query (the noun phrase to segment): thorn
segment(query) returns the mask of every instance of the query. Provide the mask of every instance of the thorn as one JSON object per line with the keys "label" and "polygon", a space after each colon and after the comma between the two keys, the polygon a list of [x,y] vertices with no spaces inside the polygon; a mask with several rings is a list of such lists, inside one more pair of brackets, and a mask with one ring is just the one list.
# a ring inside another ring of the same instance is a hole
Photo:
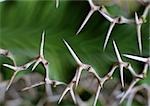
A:
{"label": "thorn", "polygon": [[95,11],[96,10],[91,9],[83,22],[77,32],[76,35],[78,35],[81,31],[90,18]]}
{"label": "thorn", "polygon": [[78,65],[82,65],[82,63],[75,53],[69,45],[65,40],[63,40],[66,46],[74,59],[76,61]]}
{"label": "thorn", "polygon": [[120,65],[120,71],[121,83],[121,84],[124,89],[125,84],[124,86],[124,80],[123,71],[123,67],[124,66]]}
{"label": "thorn", "polygon": [[135,21],[137,25],[136,27],[137,29],[137,34],[138,40],[138,44],[140,52],[141,55],[142,53],[142,46],[141,33],[141,25],[142,25],[139,20],[137,13],[135,11]]}
{"label": "thorn", "polygon": [[40,62],[40,60],[37,60],[32,69],[32,71],[35,69]]}
{"label": "thorn", "polygon": [[45,82],[39,82],[39,83],[32,85],[28,87],[23,88],[21,91],[25,91],[38,86],[45,84]]}
{"label": "thorn", "polygon": [[137,13],[135,11],[135,20],[136,24],[139,24],[139,21]]}
{"label": "thorn", "polygon": [[43,31],[42,36],[40,47],[40,56],[43,57],[45,56],[43,54],[44,50],[44,43],[45,31]]}
{"label": "thorn", "polygon": [[17,69],[17,67],[7,64],[3,64],[3,66],[4,66],[16,71]]}
{"label": "thorn", "polygon": [[56,0],[56,8],[60,7],[59,6],[59,0]]}
{"label": "thorn", "polygon": [[97,10],[101,13],[99,14],[102,14],[104,18],[106,18],[109,22],[113,23],[111,22],[114,22],[114,19],[108,15],[111,15],[109,14],[108,14],[100,10]]}
{"label": "thorn", "polygon": [[138,76],[134,69],[132,67],[130,63],[127,68],[131,73],[132,75],[137,77]]}
{"label": "thorn", "polygon": [[110,35],[116,23],[115,21],[111,23],[108,31],[106,36],[103,48],[103,51],[105,51],[108,41],[110,37]]}
{"label": "thorn", "polygon": [[19,71],[15,71],[13,74],[13,75],[10,80],[6,88],[6,91],[9,91],[7,90],[11,87],[10,86],[12,83],[15,77]]}
{"label": "thorn", "polygon": [[113,44],[117,58],[119,62],[123,62],[120,55],[119,51],[116,44],[114,40],[113,39]]}
{"label": "thorn", "polygon": [[75,95],[73,89],[70,89],[70,93],[75,104],[76,104],[76,100]]}
{"label": "thorn", "polygon": [[88,2],[91,8],[88,14],[81,25],[76,34],[77,36],[79,34],[88,21],[94,12],[99,10],[99,6],[94,5],[93,1],[92,0],[88,0]]}
{"label": "thorn", "polygon": [[71,88],[67,87],[62,94],[58,102],[59,105],[60,103],[66,94],[70,89]]}
{"label": "thorn", "polygon": [[121,104],[128,95],[134,86],[140,79],[135,79],[130,85],[128,89],[125,93],[123,97],[121,99],[119,103]]}
{"label": "thorn", "polygon": [[99,85],[97,90],[96,95],[95,97],[93,106],[96,106],[97,101],[101,90],[101,86]]}
{"label": "thorn", "polygon": [[126,57],[127,57],[127,58],[135,60],[146,63],[147,62],[147,58],[145,58],[137,56],[125,54],[122,55]]}
{"label": "thorn", "polygon": [[80,66],[77,70],[77,74],[78,73],[76,77],[76,89],[79,83],[80,77],[82,72],[82,68]]}

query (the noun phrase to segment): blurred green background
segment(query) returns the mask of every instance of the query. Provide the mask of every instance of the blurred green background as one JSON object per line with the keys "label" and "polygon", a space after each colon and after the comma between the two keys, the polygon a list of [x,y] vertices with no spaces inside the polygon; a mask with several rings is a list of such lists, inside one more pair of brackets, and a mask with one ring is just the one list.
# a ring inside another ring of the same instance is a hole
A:
{"label": "blurred green background", "polygon": [[[99,74],[102,78],[109,70],[112,64],[116,61],[116,57],[113,48],[112,44],[112,40],[115,40],[118,46],[121,53],[127,53],[132,54],[139,55],[137,40],[136,27],[134,24],[128,25],[116,25],[112,33],[108,44],[105,53],[102,49],[106,34],[109,27],[109,23],[102,15],[97,12],[95,12],[88,22],[79,35],[74,35],[77,31],[90,9],[88,2],[84,1],[61,1],[58,9],[55,6],[55,1],[47,0],[48,1],[31,0],[16,0],[12,1],[0,2],[0,48],[7,49],[11,51],[14,55],[17,62],[17,65],[21,65],[25,63],[29,60],[38,55],[41,36],[41,34],[44,30],[46,32],[45,41],[45,47],[44,51],[45,57],[50,63],[49,65],[50,69],[50,78],[55,79],[68,83],[74,75],[76,63],[63,43],[62,39],[65,39],[71,46],[75,51],[80,58],[84,63],[91,64]],[[144,6],[139,5],[135,4],[135,8],[128,12],[119,6],[114,4],[115,5],[106,5],[106,6],[110,13],[114,16],[118,16],[123,15],[130,18],[134,18],[134,11],[136,10],[140,16],[144,10]],[[148,41],[149,33],[149,16],[146,24],[145,22],[142,27],[143,54],[142,56],[149,56],[149,39]],[[10,61],[2,57],[1,56],[0,65],[0,72],[3,76],[3,80],[9,80],[12,74],[12,71],[2,66],[3,63],[11,63]],[[132,62],[135,65],[133,66],[139,73],[142,68],[142,65],[138,63],[122,57],[126,61]],[[43,68],[39,65],[35,71],[44,74]],[[114,75],[118,78],[119,74],[118,72]],[[150,82],[148,78],[144,82]],[[127,74],[125,79],[129,79]]]}

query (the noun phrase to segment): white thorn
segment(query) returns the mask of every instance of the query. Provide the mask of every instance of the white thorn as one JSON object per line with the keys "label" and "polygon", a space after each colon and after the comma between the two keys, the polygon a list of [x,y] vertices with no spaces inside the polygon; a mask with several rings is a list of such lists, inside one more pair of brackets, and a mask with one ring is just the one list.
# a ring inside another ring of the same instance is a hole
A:
{"label": "white thorn", "polygon": [[62,100],[63,98],[70,89],[71,88],[67,87],[62,94],[58,102],[58,105]]}
{"label": "white thorn", "polygon": [[73,89],[70,89],[70,93],[75,104],[76,104],[76,100],[75,95]]}
{"label": "white thorn", "polygon": [[43,31],[42,36],[40,47],[40,56],[43,57],[45,56],[43,54],[44,50],[44,41],[45,31]]}
{"label": "white thorn", "polygon": [[0,3],[3,2],[7,1],[5,0],[0,0]]}
{"label": "white thorn", "polygon": [[113,21],[114,23],[114,19],[111,17],[106,13],[100,10],[98,10],[108,21],[112,23]]}
{"label": "white thorn", "polygon": [[120,65],[120,71],[121,83],[121,84],[124,89],[124,84],[123,71],[123,67],[124,66]]}
{"label": "white thorn", "polygon": [[133,76],[138,76],[134,69],[132,67],[130,63],[128,67],[127,67],[129,71],[130,71]]}
{"label": "white thorn", "polygon": [[76,89],[79,83],[80,78],[82,70],[82,68],[80,66],[77,70],[76,83]]}
{"label": "white thorn", "polygon": [[140,54],[142,54],[142,46],[141,33],[141,25],[137,25],[137,31],[138,43]]}
{"label": "white thorn", "polygon": [[117,58],[119,62],[123,62],[120,55],[119,51],[116,44],[114,40],[113,39],[113,44]]}
{"label": "white thorn", "polygon": [[23,68],[21,69],[26,69],[32,65],[35,61],[34,59],[33,61],[31,61],[21,66]]}
{"label": "white thorn", "polygon": [[45,84],[45,82],[40,82],[38,83],[33,85],[29,87],[26,87],[21,90],[22,91],[28,90],[35,87]]}
{"label": "white thorn", "polygon": [[148,64],[145,64],[143,71],[144,77],[146,77],[147,76]]}
{"label": "white thorn", "polygon": [[91,9],[83,22],[77,32],[76,35],[78,35],[81,31],[85,25],[88,21],[90,17],[91,17],[95,10],[93,9]]}
{"label": "white thorn", "polygon": [[95,97],[93,106],[96,106],[97,101],[100,93],[101,87],[99,84],[96,94],[96,96]]}
{"label": "white thorn", "polygon": [[116,23],[115,21],[111,23],[108,31],[106,36],[103,48],[103,50],[105,50],[109,39],[112,31]]}
{"label": "white thorn", "polygon": [[122,55],[128,58],[142,62],[146,62],[145,63],[147,62],[147,58],[145,58],[137,56],[125,54]]}
{"label": "white thorn", "polygon": [[59,6],[59,0],[56,0],[56,8],[60,7]]}
{"label": "white thorn", "polygon": [[32,69],[32,71],[35,69],[40,62],[40,60],[37,60]]}
{"label": "white thorn", "polygon": [[69,45],[65,40],[63,40],[68,49],[76,62],[77,62],[78,65],[81,65],[82,63],[75,53]]}
{"label": "white thorn", "polygon": [[134,86],[140,79],[135,79],[131,84],[126,92],[122,98],[121,97],[120,104],[121,104],[128,95]]}
{"label": "white thorn", "polygon": [[13,74],[13,75],[10,80],[6,88],[6,92],[8,90],[14,79],[18,72],[19,71],[15,71]]}
{"label": "white thorn", "polygon": [[141,23],[139,21],[137,13],[135,11],[135,19],[137,26],[136,25],[137,30],[138,44],[140,52],[141,55],[142,53],[142,46],[141,33]]}
{"label": "white thorn", "polygon": [[139,24],[139,21],[137,13],[135,11],[135,20],[136,24]]}
{"label": "white thorn", "polygon": [[2,65],[6,67],[7,67],[15,71],[17,70],[17,67],[11,65],[5,64]]}

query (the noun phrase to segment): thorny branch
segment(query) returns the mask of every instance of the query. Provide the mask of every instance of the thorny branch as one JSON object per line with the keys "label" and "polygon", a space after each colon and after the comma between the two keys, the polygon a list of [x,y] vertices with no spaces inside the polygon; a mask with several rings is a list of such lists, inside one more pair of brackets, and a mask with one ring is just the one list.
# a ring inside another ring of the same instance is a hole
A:
{"label": "thorny branch", "polygon": [[[114,48],[117,58],[117,64],[113,65],[112,69],[102,78],[100,77],[99,76],[95,70],[91,65],[82,63],[75,53],[66,41],[64,39],[64,42],[72,56],[76,62],[78,66],[76,70],[75,76],[73,78],[61,95],[59,100],[58,103],[60,103],[68,91],[69,91],[71,95],[74,102],[75,103],[77,103],[79,99],[78,98],[80,97],[77,97],[77,101],[74,91],[74,89],[78,87],[79,82],[82,71],[86,71],[93,74],[97,80],[98,81],[98,85],[94,102],[93,106],[96,106],[97,101],[101,90],[102,89],[104,84],[107,80],[111,79],[115,70],[119,67],[120,70],[121,84],[123,88],[124,86],[123,70],[124,68],[128,69],[134,78],[129,87],[127,91],[123,93],[120,101],[121,104],[124,100],[124,99],[128,97],[128,100],[127,105],[130,106],[136,93],[140,90],[142,89],[146,89],[148,93],[148,105],[150,105],[150,88],[149,86],[144,84],[139,86],[134,87],[139,81],[146,77],[148,68],[150,65],[150,57],[146,58],[137,56],[129,55],[124,54],[125,57],[139,61],[145,63],[144,68],[141,74],[136,74],[135,70],[132,67],[130,63],[126,62],[123,61],[120,54],[116,44],[114,40],[113,43]],[[98,6],[94,4],[92,0],[87,0],[91,8],[89,12],[76,34],[79,34],[90,18],[93,14],[93,13],[97,11],[110,22],[110,26],[107,33],[103,49],[105,50],[106,47],[112,31],[116,24],[131,24],[135,23],[137,32],[138,44],[140,53],[142,53],[142,47],[141,30],[142,24],[147,21],[146,20],[147,15],[150,8],[150,3],[147,4],[143,13],[139,18],[138,15],[135,11],[135,19],[128,19],[122,16],[116,17],[112,17],[104,6]],[[45,80],[38,83],[22,89],[22,91],[26,90],[42,85],[53,85],[54,87],[58,85],[65,84],[65,83],[58,81],[49,79],[49,70],[48,61],[45,59],[44,54],[44,42],[45,32],[43,32],[42,35],[40,47],[39,56],[38,56],[31,61],[23,65],[17,67],[14,57],[10,51],[3,49],[0,48],[0,55],[2,55],[9,58],[13,61],[14,65],[14,66],[6,64],[3,64],[3,66],[7,67],[15,71],[9,82],[7,86],[6,90],[8,90],[18,72],[28,69],[33,63],[35,63],[32,69],[32,71],[36,68],[38,64],[42,63],[45,69],[46,73]],[[59,0],[56,0],[56,8],[58,8],[59,4]]]}
{"label": "thorny branch", "polygon": [[[136,74],[136,73],[132,67],[128,62],[123,62],[120,55],[119,51],[115,42],[114,40],[113,43],[114,48],[117,58],[118,61],[117,64],[113,65],[113,66],[109,73],[106,74],[103,78],[99,77],[99,76],[93,67],[90,65],[82,63],[75,53],[66,41],[64,39],[64,42],[66,46],[70,52],[76,62],[78,66],[76,70],[75,76],[74,76],[72,80],[67,86],[67,87],[62,94],[58,102],[59,104],[68,91],[70,92],[73,99],[74,103],[77,103],[76,96],[75,98],[74,88],[77,88],[80,78],[82,71],[86,71],[93,74],[97,80],[98,81],[98,85],[94,102],[93,106],[96,106],[97,101],[101,90],[104,84],[107,80],[111,79],[115,70],[119,67],[120,69],[120,74],[122,87],[124,87],[123,72],[123,68],[124,68],[128,69],[135,79],[134,79],[126,93],[123,95],[121,100],[120,103],[124,100],[129,93],[137,82],[141,80],[147,73],[148,66],[150,65],[150,58],[145,58],[136,56],[128,55],[124,54],[123,56],[140,61],[145,63],[144,69],[142,74]],[[45,81],[42,81],[29,87],[22,89],[22,91],[26,90],[42,85],[51,85],[56,86],[65,83],[54,80],[50,80],[49,77],[48,63],[47,60],[46,61],[43,54],[44,44],[44,37],[45,33],[43,31],[42,36],[42,40],[41,40],[39,56],[38,56],[31,61],[23,65],[19,66],[12,66],[7,64],[3,64],[4,66],[14,70],[15,71],[7,87],[7,91],[17,73],[23,70],[25,70],[29,67],[34,63],[35,63],[32,69],[33,71],[39,63],[42,63],[46,71],[46,74]]]}
{"label": "thorny branch", "polygon": [[31,61],[23,65],[19,66],[13,66],[8,64],[4,64],[2,65],[11,69],[15,71],[14,72],[6,88],[6,92],[8,90],[14,79],[18,72],[19,73],[21,71],[25,70],[32,65],[35,61],[33,61],[35,60]]}
{"label": "thorny branch", "polygon": [[[133,88],[137,82],[138,82],[146,76],[148,68],[150,65],[150,57],[147,58],[136,56],[131,55],[123,54],[123,56],[145,63],[143,71],[141,74],[136,74],[136,73],[132,67],[128,62],[124,62],[121,58],[118,48],[114,40],[113,43],[114,48],[117,58],[118,61],[117,64],[113,65],[112,69],[102,78],[100,77],[99,76],[95,70],[91,65],[82,63],[75,53],[66,41],[64,39],[64,42],[66,46],[70,52],[72,56],[76,62],[78,66],[76,70],[75,76],[73,77],[72,81],[68,84],[66,88],[62,94],[58,102],[59,104],[68,91],[70,92],[73,99],[74,103],[77,103],[76,96],[75,98],[74,88],[77,88],[79,83],[80,78],[82,71],[88,71],[86,72],[91,73],[94,75],[98,82],[98,85],[94,102],[93,106],[96,106],[97,101],[101,90],[102,89],[104,84],[107,80],[111,79],[115,70],[119,67],[120,69],[120,74],[122,87],[124,87],[123,72],[123,68],[125,68],[129,70],[132,75],[133,75],[134,79],[128,89],[123,95],[121,100],[120,103],[124,100]],[[32,69],[33,70],[35,69],[38,64],[42,63],[46,71],[46,74],[45,81],[41,81],[41,82],[22,89],[22,91],[26,90],[42,85],[51,85],[56,86],[65,83],[54,80],[50,80],[49,77],[48,63],[47,60],[46,61],[43,54],[44,46],[44,37],[45,33],[43,31],[42,36],[42,40],[41,40],[39,56],[38,56],[31,61],[23,65],[19,66],[14,66],[6,64],[3,64],[3,66],[7,67],[14,70],[15,71],[8,85],[6,90],[8,90],[9,86],[11,85],[13,80],[18,72],[28,69],[33,63],[35,63]],[[7,58],[7,55],[6,56]]]}
{"label": "thorny branch", "polygon": [[43,32],[42,35],[40,46],[39,56],[38,56],[34,59],[35,63],[32,69],[32,71],[36,68],[38,64],[42,63],[44,67],[46,72],[45,81],[40,82],[29,87],[27,87],[23,89],[22,90],[22,91],[30,89],[44,84],[46,85],[46,86],[46,90],[48,86],[47,85],[53,85],[55,87],[59,85],[65,85],[65,83],[59,81],[53,80],[52,81],[49,77],[49,70],[48,61],[45,59],[44,54],[44,41],[45,37],[44,39],[45,35],[45,32]]}
{"label": "thorny branch", "polygon": [[128,89],[122,97],[120,101],[121,104],[128,95],[129,95],[133,88],[140,80],[145,78],[147,74],[148,67],[150,66],[150,57],[146,58],[136,56],[130,55],[128,55],[124,54],[125,57],[136,60],[142,62],[144,62],[145,63],[144,68],[142,72],[142,74],[141,72],[138,76],[134,77],[134,78],[130,85]]}
{"label": "thorny branch", "polygon": [[[68,85],[67,87],[62,94],[62,95],[59,100],[59,104],[61,102],[63,98],[69,90],[73,99],[74,103],[76,103],[76,100],[75,95],[73,91],[74,89],[74,84],[76,89],[76,86],[77,88],[79,82],[82,71],[86,70],[88,72],[94,74],[94,75],[98,81],[99,85],[98,83],[98,86],[94,102],[94,106],[96,106],[97,100],[102,87],[103,87],[104,83],[111,78],[112,78],[112,76],[115,70],[118,66],[118,64],[113,66],[109,73],[107,74],[102,78],[99,77],[99,76],[92,66],[87,64],[82,63],[80,59],[79,59],[75,53],[66,41],[64,39],[64,42],[70,52],[72,56],[76,62],[78,66],[76,70],[75,76],[74,76],[72,80]],[[122,67],[120,71],[122,79],[121,82],[122,80],[122,85],[124,85],[123,80],[123,67],[126,67],[132,74],[136,76],[137,75],[134,71],[129,63],[123,62],[121,58],[116,45],[115,42],[113,42],[117,57],[118,57],[119,62],[119,66]]]}
{"label": "thorny branch", "polygon": [[134,70],[133,69],[130,63],[126,62],[123,62],[123,61],[120,55],[119,51],[115,42],[114,40],[113,43],[115,51],[117,57],[118,63],[117,61],[120,71],[121,82],[123,89],[124,87],[124,83],[123,72],[123,68],[124,68],[128,69],[133,76],[138,76]]}
{"label": "thorny branch", "polygon": [[106,36],[103,48],[103,50],[105,50],[109,39],[113,29],[116,24],[131,24],[136,23],[137,31],[138,44],[140,53],[142,53],[142,47],[141,32],[141,28],[142,24],[146,21],[146,18],[148,14],[148,12],[150,8],[150,4],[149,2],[147,6],[146,6],[144,11],[141,17],[139,19],[136,12],[135,15],[135,19],[128,19],[123,16],[120,16],[113,18],[112,17],[104,6],[98,6],[94,4],[92,0],[87,0],[91,8],[88,14],[78,30],[76,34],[77,35],[79,34],[90,18],[94,12],[99,11],[100,14],[107,20],[111,23]]}

